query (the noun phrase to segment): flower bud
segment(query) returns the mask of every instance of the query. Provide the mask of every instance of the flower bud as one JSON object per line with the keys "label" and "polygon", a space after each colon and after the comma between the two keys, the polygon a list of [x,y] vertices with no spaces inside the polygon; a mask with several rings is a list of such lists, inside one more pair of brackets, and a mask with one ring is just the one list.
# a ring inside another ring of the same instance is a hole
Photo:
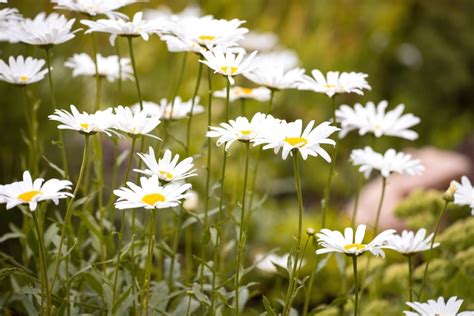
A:
{"label": "flower bud", "polygon": [[450,202],[454,201],[454,195],[457,189],[457,187],[455,181],[451,181],[449,188],[443,193],[442,197],[446,202]]}
{"label": "flower bud", "polygon": [[306,232],[308,236],[314,236],[315,234],[315,232],[314,228],[310,227],[306,229]]}

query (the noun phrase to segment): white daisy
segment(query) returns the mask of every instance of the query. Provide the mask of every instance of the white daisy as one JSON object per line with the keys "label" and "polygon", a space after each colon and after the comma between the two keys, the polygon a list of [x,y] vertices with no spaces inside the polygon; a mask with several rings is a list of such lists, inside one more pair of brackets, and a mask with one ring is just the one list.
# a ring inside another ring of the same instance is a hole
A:
{"label": "white daisy", "polygon": [[238,42],[239,46],[243,47],[244,49],[254,51],[254,50],[263,51],[269,51],[275,48],[278,43],[278,36],[275,34],[270,32],[264,33],[256,32],[251,30],[245,37]]}
{"label": "white daisy", "polygon": [[[193,108],[193,115],[195,115],[204,112],[204,107],[197,103],[201,102],[199,97],[195,97],[195,103],[194,107],[192,107],[192,99],[187,101],[183,101],[178,95],[174,101],[174,105],[172,105],[172,101],[168,101],[166,98],[161,99],[160,104],[152,102],[143,102],[143,107],[145,112],[150,116],[159,115],[162,120],[167,120],[171,119],[176,120],[188,117],[191,110]],[[138,103],[132,106],[132,110],[136,111],[140,110],[140,106]]]}
{"label": "white daisy", "polygon": [[323,229],[315,235],[318,237],[318,242],[321,248],[316,251],[316,254],[323,254],[333,252],[338,252],[343,253],[349,256],[358,256],[368,251],[375,256],[386,256],[382,248],[387,248],[386,244],[393,236],[395,230],[391,229],[383,231],[368,243],[363,243],[366,230],[366,225],[359,225],[356,230],[355,235],[352,228],[348,227],[344,229],[344,234],[338,231],[334,231],[327,229]]}
{"label": "white daisy", "polygon": [[257,65],[255,69],[243,76],[255,83],[275,90],[279,90],[296,88],[301,79],[304,74],[305,70],[301,68],[297,68],[298,60],[297,56],[291,51],[282,51],[278,52],[275,52],[263,54],[259,54],[256,59],[255,64]]}
{"label": "white daisy", "polygon": [[115,113],[114,122],[114,129],[127,134],[132,137],[136,137],[140,135],[144,135],[159,139],[159,138],[151,134],[150,134],[160,123],[160,116],[148,116],[146,110],[138,111],[133,111],[127,107],[119,106],[114,109]]}
{"label": "white daisy", "polygon": [[111,137],[112,128],[114,127],[114,116],[111,107],[103,111],[98,111],[92,114],[86,113],[87,112],[80,113],[74,105],[70,105],[71,113],[65,110],[60,109],[56,109],[53,115],[49,115],[48,118],[62,123],[58,128],[63,129],[75,130],[81,133],[88,134],[94,134],[100,132],[102,132]]}
{"label": "white daisy", "polygon": [[150,176],[157,175],[161,181],[167,182],[171,182],[185,179],[196,175],[193,163],[193,158],[189,157],[179,162],[180,155],[173,156],[170,150],[166,150],[162,158],[157,161],[153,148],[150,145],[149,150],[149,154],[138,153],[138,155],[146,165],[147,169],[142,170],[138,169],[134,169],[135,172],[141,173]]}
{"label": "white daisy", "polygon": [[384,135],[400,137],[405,139],[412,140],[418,139],[418,134],[409,129],[420,122],[419,118],[410,113],[402,115],[404,108],[403,104],[399,105],[394,109],[385,113],[388,103],[387,101],[380,101],[376,108],[373,102],[368,102],[365,107],[358,103],[352,108],[347,105],[342,105],[336,112],[336,120],[341,123],[341,130],[339,134],[341,138],[345,136],[349,132],[353,130],[358,130],[360,135],[364,135],[367,133],[373,133],[376,137],[380,137]]}
{"label": "white daisy", "polygon": [[218,73],[227,77],[231,84],[234,84],[234,76],[247,73],[253,70],[256,66],[254,59],[257,52],[255,51],[247,56],[244,50],[224,49],[219,46],[207,51],[202,51],[201,53],[204,59],[199,61],[205,64],[210,68],[214,70],[214,73]]}
{"label": "white daisy", "polygon": [[[120,58],[120,66],[119,63],[119,57],[115,55],[104,57],[100,54],[97,54],[97,63],[99,76],[105,77],[109,82],[113,82],[119,79],[120,77],[124,80],[133,78],[133,71],[130,59],[128,58]],[[82,76],[96,76],[95,62],[88,54],[82,53],[80,54],[75,54],[65,62],[65,66],[73,70],[73,77]],[[121,71],[121,77],[120,74],[120,69]]]}
{"label": "white daisy", "polygon": [[171,208],[179,205],[184,198],[186,197],[185,192],[191,188],[191,184],[178,184],[174,183],[163,186],[160,183],[159,177],[156,175],[149,177],[140,177],[140,186],[128,181],[127,186],[113,191],[118,198],[114,205],[118,209],[131,209],[135,208],[156,209]]}
{"label": "white daisy", "polygon": [[228,150],[235,141],[247,142],[251,142],[260,136],[259,130],[265,127],[265,122],[267,118],[267,115],[260,113],[256,113],[250,121],[245,117],[240,116],[235,119],[228,122],[222,123],[217,127],[210,126],[206,136],[211,138],[216,137],[218,138],[216,144],[219,146],[225,143],[225,150]]}
{"label": "white daisy", "polygon": [[282,158],[286,159],[288,155],[295,150],[299,151],[303,159],[307,159],[308,156],[320,156],[329,163],[332,159],[327,152],[320,145],[325,144],[335,145],[335,141],[327,137],[339,129],[328,122],[324,122],[314,127],[315,122],[311,120],[304,130],[302,120],[299,119],[293,122],[289,122],[276,120],[266,120],[265,126],[262,130],[261,136],[254,141],[255,145],[265,144],[264,149],[273,149],[276,155],[282,148]]}
{"label": "white daisy", "polygon": [[458,205],[464,206],[465,205],[469,206],[471,209],[471,214],[474,215],[474,189],[469,179],[465,176],[464,175],[461,179],[461,183],[454,181],[452,182],[455,184],[456,190],[454,194],[454,203]]}
{"label": "white daisy", "polygon": [[[402,231],[401,235],[395,234],[387,243],[389,247],[395,250],[400,253],[409,255],[418,252],[426,251],[431,249],[431,242],[433,237],[433,233],[426,237],[426,229],[422,228],[417,231],[416,234],[414,232],[405,230]],[[440,243],[434,243],[432,247],[438,247]]]}
{"label": "white daisy", "polygon": [[79,31],[79,29],[72,31],[70,31],[75,21],[75,19],[68,20],[62,15],[56,13],[52,13],[47,16],[45,12],[41,12],[33,19],[25,18],[18,22],[15,28],[12,29],[14,35],[20,41],[28,44],[46,47],[63,43],[68,41],[75,37],[75,32]]}
{"label": "white daisy", "polygon": [[96,32],[111,33],[109,40],[113,47],[115,44],[115,40],[117,36],[130,37],[137,37],[141,36],[146,42],[149,38],[150,34],[156,33],[160,31],[159,25],[143,19],[143,12],[136,12],[131,22],[122,18],[112,19],[100,19],[96,21],[88,20],[81,20],[81,23],[89,27],[85,34]]}
{"label": "white daisy", "polygon": [[14,35],[13,29],[16,28],[17,23],[22,19],[22,17],[16,8],[5,8],[0,10],[0,42],[16,43],[20,40]]}
{"label": "white daisy", "polygon": [[211,16],[205,16],[203,17],[184,17],[170,24],[167,30],[162,34],[161,39],[166,42],[170,51],[191,51],[199,53],[204,49],[209,50],[217,46],[226,47],[236,46],[238,41],[242,39],[244,34],[248,33],[248,29],[240,27],[245,22],[237,19],[230,20],[220,19],[215,19]]}
{"label": "white daisy", "polygon": [[138,2],[137,0],[71,0],[51,0],[52,3],[56,3],[55,9],[61,9],[78,12],[91,16],[95,16],[103,14],[109,17],[127,17],[122,13],[114,11],[118,9],[127,5]]}
{"label": "white daisy", "polygon": [[360,95],[364,94],[363,89],[372,90],[366,79],[368,75],[363,73],[349,72],[350,73],[345,72],[331,71],[327,73],[326,77],[317,69],[311,71],[312,76],[304,75],[297,89],[304,90],[309,90],[320,93],[324,93],[328,96],[331,97],[336,94],[345,93],[355,93]]}
{"label": "white daisy", "polygon": [[2,60],[0,60],[0,80],[13,84],[20,85],[25,85],[37,82],[43,79],[48,70],[42,68],[46,62],[42,59],[35,59],[31,57],[25,58],[21,55],[16,58],[12,56],[9,57],[8,65]]}
{"label": "white daisy", "polygon": [[[230,102],[234,102],[235,100],[242,99],[253,99],[262,102],[267,102],[270,98],[271,90],[265,87],[252,88],[248,88],[240,87],[235,86],[230,88],[229,93],[229,98]],[[216,97],[225,99],[227,96],[227,92],[225,88],[222,90],[214,91],[213,95]]]}
{"label": "white daisy", "polygon": [[186,7],[181,11],[177,13],[172,12],[170,8],[164,5],[162,5],[155,9],[148,9],[144,11],[144,17],[149,20],[166,20],[170,22],[177,22],[182,19],[189,18],[198,18],[202,15],[202,10],[198,6],[194,5],[190,5]]}
{"label": "white daisy", "polygon": [[412,308],[415,312],[408,311],[404,311],[406,316],[458,316],[473,316],[474,312],[472,311],[458,312],[464,300],[458,300],[456,296],[454,296],[449,298],[446,303],[444,297],[439,297],[437,301],[429,299],[427,303],[411,302],[406,302],[406,304]]}
{"label": "white daisy", "polygon": [[363,149],[356,149],[351,152],[350,159],[354,166],[360,166],[359,170],[367,179],[374,169],[379,170],[382,176],[386,178],[392,173],[396,172],[401,174],[413,176],[423,174],[424,168],[418,159],[412,159],[410,154],[406,154],[402,152],[397,152],[393,149],[388,149],[383,155],[374,151],[372,148],[367,146]]}
{"label": "white daisy", "polygon": [[33,180],[28,170],[23,173],[23,180],[2,186],[0,193],[2,196],[1,203],[6,203],[6,208],[9,209],[21,204],[29,204],[30,211],[34,211],[37,207],[38,202],[52,200],[56,205],[59,203],[59,199],[63,199],[67,197],[72,197],[72,194],[68,192],[64,192],[63,190],[71,190],[72,183],[66,180],[50,179],[44,182],[44,179],[40,178]]}
{"label": "white daisy", "polygon": [[256,267],[261,270],[267,272],[273,273],[277,272],[277,268],[274,266],[276,265],[286,269],[288,262],[289,254],[284,254],[281,256],[271,253],[272,254],[265,255],[261,254],[257,254],[255,257]]}

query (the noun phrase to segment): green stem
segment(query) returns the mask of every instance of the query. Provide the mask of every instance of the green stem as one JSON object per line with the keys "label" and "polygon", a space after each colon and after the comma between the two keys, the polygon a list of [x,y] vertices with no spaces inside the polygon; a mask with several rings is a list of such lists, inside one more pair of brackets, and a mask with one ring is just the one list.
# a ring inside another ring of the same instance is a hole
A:
{"label": "green stem", "polygon": [[[67,206],[64,222],[61,232],[61,236],[57,255],[56,260],[50,291],[52,292],[58,275],[59,266],[61,261],[62,253],[62,248],[64,243],[66,232],[71,220],[72,214],[72,205],[75,198],[78,193],[83,178],[89,150],[89,141],[90,135],[85,133],[85,142],[83,152],[82,161],[79,174],[73,194]],[[66,283],[69,283],[68,279]]]}
{"label": "green stem", "polygon": [[375,223],[374,228],[374,236],[376,236],[378,232],[379,224],[380,217],[384,199],[386,187],[387,178],[385,177],[383,177],[382,182],[382,187],[381,194],[377,210]]}
{"label": "green stem", "polygon": [[421,297],[424,287],[429,267],[432,257],[432,251],[434,247],[436,237],[438,233],[440,226],[442,217],[445,212],[450,201],[446,199],[443,207],[437,219],[434,234],[433,232],[433,237],[431,241],[428,258],[425,267],[423,277],[419,292],[417,296],[417,300],[419,301]]}
{"label": "green stem", "polygon": [[25,115],[27,119],[27,123],[30,134],[30,138],[31,146],[29,149],[30,154],[29,159],[30,170],[32,171],[32,176],[34,177],[38,176],[39,170],[38,172],[39,163],[38,159],[39,149],[37,135],[37,131],[38,125],[36,111],[35,106],[30,103],[27,91],[27,86],[23,84],[22,89],[25,101]]}
{"label": "green stem", "polygon": [[145,274],[144,282],[143,286],[144,290],[144,302],[145,314],[148,316],[149,312],[149,300],[151,280],[151,269],[153,257],[153,250],[155,238],[155,232],[157,212],[159,212],[154,208],[152,222],[150,226],[149,238],[149,242],[147,252],[147,258]]}
{"label": "green stem", "polygon": [[357,212],[359,204],[360,193],[361,189],[364,184],[364,178],[359,176],[359,179],[357,188],[355,196],[353,210],[351,220],[351,226],[354,230],[355,228],[355,227]]}
{"label": "green stem", "polygon": [[187,55],[187,51],[183,53],[183,58],[181,67],[178,79],[176,86],[171,102],[171,108],[169,121],[171,121],[173,117],[175,100],[177,96],[182,83],[183,78],[186,66]]}
{"label": "green stem", "polygon": [[[212,287],[211,308],[211,312],[214,312],[215,301],[216,297],[216,293],[215,289],[216,285],[216,274],[219,268],[218,266],[220,250],[220,241],[222,237],[221,230],[221,225],[223,208],[223,204],[225,189],[225,176],[226,170],[227,152],[224,147],[222,168],[221,175],[221,183],[219,203],[219,209],[217,215],[216,225],[217,229],[217,239],[214,252],[214,272],[212,276]],[[230,108],[230,83],[227,79],[226,93],[226,97],[225,118],[226,122],[228,121]]]}
{"label": "green stem", "polygon": [[174,269],[177,251],[178,250],[180,233],[181,232],[180,227],[181,227],[184,210],[182,208],[177,216],[177,218],[175,224],[175,236],[174,234],[172,249],[173,253],[171,257],[171,259],[168,278],[168,286],[171,292],[174,288]]}
{"label": "green stem", "polygon": [[94,33],[91,33],[91,38],[92,48],[93,58],[95,70],[96,91],[95,105],[94,109],[96,111],[100,109],[101,89],[101,78],[99,73],[98,64],[97,53],[97,49],[95,40]]}
{"label": "green stem", "polygon": [[[50,92],[51,102],[52,109],[55,110],[56,108],[56,102],[53,81],[52,77],[51,56],[50,48],[45,48],[46,60],[48,72],[48,79]],[[58,138],[59,145],[61,152],[62,165],[64,173],[64,178],[69,178],[67,159],[65,150],[63,137],[62,130],[58,129],[58,134],[59,140]]]}
{"label": "green stem", "polygon": [[238,253],[236,266],[235,289],[235,307],[236,315],[240,315],[239,311],[240,307],[239,301],[240,275],[242,256],[245,249],[245,241],[244,237],[245,229],[245,215],[246,195],[248,178],[249,156],[249,148],[250,143],[246,141],[245,146],[245,160],[244,179],[242,195],[242,199],[240,219],[239,237],[238,244]]}
{"label": "green stem", "polygon": [[127,37],[131,60],[133,69],[134,77],[136,85],[137,92],[139,100],[139,102],[141,110],[143,110],[143,101],[137,72],[135,59],[132,42],[132,37]]}
{"label": "green stem", "polygon": [[[46,311],[46,315],[51,315],[51,299],[49,287],[48,282],[47,265],[46,256],[46,251],[44,243],[44,239],[36,213],[37,212],[32,212],[32,216],[34,221],[35,228],[37,236],[39,247],[40,262],[39,265],[41,272],[40,271],[41,279],[41,287],[42,291],[41,302],[41,315],[43,315],[43,312]],[[46,307],[43,306],[46,305]]]}
{"label": "green stem", "polygon": [[301,184],[301,179],[299,167],[299,151],[295,149],[292,153],[293,159],[293,163],[295,182],[295,186],[297,194],[299,217],[298,225],[297,242],[296,248],[295,257],[293,261],[293,266],[292,271],[290,277],[288,289],[285,300],[285,304],[283,314],[285,316],[289,315],[291,309],[292,301],[292,297],[294,293],[295,283],[297,283],[298,273],[298,262],[301,250],[302,231],[303,207],[303,202]]}
{"label": "green stem", "polygon": [[122,76],[122,72],[121,55],[119,42],[119,38],[118,36],[115,42],[115,47],[116,53],[118,57],[118,65],[119,69],[118,78],[118,99],[119,101],[122,94],[122,84],[123,80]]}
{"label": "green stem", "polygon": [[[125,211],[122,211],[122,215],[120,228],[120,232],[118,236],[117,251],[117,257],[114,274],[113,291],[113,301],[112,306],[115,306],[118,275],[120,267],[120,261],[122,246],[122,242],[125,229]],[[136,137],[132,137],[131,150],[129,156],[125,177],[124,183],[125,185],[128,180],[133,160],[136,141]]]}
{"label": "green stem", "polygon": [[[200,85],[203,67],[203,64],[199,62],[198,76],[197,77],[196,84],[192,98],[192,104],[187,123],[186,136],[186,155],[189,156],[190,152],[190,139],[191,127],[193,116],[194,107],[196,102],[196,97],[197,97]],[[209,90],[211,90],[212,91],[210,82],[209,84]],[[211,99],[212,97],[212,93],[210,97]],[[209,101],[210,105],[212,101]]]}
{"label": "green stem", "polygon": [[409,296],[409,302],[413,302],[413,298],[412,295],[413,291],[412,276],[413,272],[412,255],[410,254],[407,255],[408,269],[408,278]]}
{"label": "green stem", "polygon": [[270,89],[270,97],[267,110],[267,114],[271,114],[271,113],[273,109],[273,104],[275,93],[278,90],[271,88]]}
{"label": "green stem", "polygon": [[352,256],[353,267],[354,281],[355,300],[354,311],[354,316],[357,316],[358,314],[359,295],[359,289],[357,273],[357,256]]}

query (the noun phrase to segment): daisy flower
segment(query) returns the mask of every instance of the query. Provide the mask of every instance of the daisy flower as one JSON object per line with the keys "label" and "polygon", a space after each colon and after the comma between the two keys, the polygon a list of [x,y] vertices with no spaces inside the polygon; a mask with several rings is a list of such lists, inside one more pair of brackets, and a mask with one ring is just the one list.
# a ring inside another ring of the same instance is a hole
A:
{"label": "daisy flower", "polygon": [[42,178],[38,178],[33,181],[29,171],[24,171],[23,176],[23,180],[2,186],[0,192],[0,196],[2,194],[1,203],[6,203],[6,208],[9,209],[21,204],[29,204],[30,211],[35,211],[37,207],[38,202],[51,200],[58,206],[59,200],[68,197],[72,197],[72,194],[68,192],[64,192],[63,190],[71,190],[72,183],[66,180],[50,179],[46,181]]}
{"label": "daisy flower", "polygon": [[79,31],[79,29],[72,31],[70,31],[75,21],[75,19],[68,20],[62,15],[55,13],[48,14],[41,12],[33,19],[26,18],[18,22],[15,28],[13,30],[14,36],[18,38],[18,40],[24,43],[46,47],[63,43],[68,41],[75,37],[75,32]]}
{"label": "daisy flower", "polygon": [[160,209],[178,206],[185,197],[186,197],[185,192],[191,188],[191,184],[178,184],[174,183],[163,186],[160,183],[159,177],[156,175],[149,177],[140,177],[140,185],[137,185],[131,182],[127,182],[127,186],[113,191],[118,198],[115,203],[115,207],[120,210],[125,209],[141,208],[150,209]]}
{"label": "daisy flower", "polygon": [[194,5],[190,5],[186,7],[181,11],[177,13],[172,12],[170,8],[164,5],[162,5],[155,9],[148,9],[144,11],[144,15],[146,19],[151,20],[159,19],[163,19],[167,20],[171,22],[177,22],[182,19],[189,18],[196,18],[201,17],[202,11],[198,6]]}
{"label": "daisy flower", "polygon": [[202,17],[188,17],[182,18],[170,24],[167,30],[160,38],[166,42],[170,51],[190,51],[199,53],[203,50],[209,50],[217,46],[225,48],[227,47],[236,46],[238,41],[243,39],[243,35],[247,33],[248,29],[240,27],[245,22],[237,19],[230,20],[220,19],[216,19],[211,16],[206,16]]}
{"label": "daisy flower", "polygon": [[98,111],[92,114],[84,112],[80,113],[74,105],[70,105],[71,113],[65,110],[60,109],[56,109],[53,115],[47,116],[51,120],[57,121],[62,124],[57,127],[60,129],[64,129],[75,130],[84,134],[94,134],[100,132],[102,132],[111,137],[112,128],[114,127],[114,116],[112,112],[112,108],[109,108],[103,111]]}
{"label": "daisy flower", "polygon": [[143,12],[136,12],[131,22],[122,18],[112,19],[100,19],[96,21],[88,20],[81,20],[81,23],[90,28],[84,33],[87,34],[95,32],[111,33],[109,40],[111,45],[115,46],[115,40],[117,36],[130,37],[142,37],[146,42],[149,38],[150,34],[156,33],[160,31],[160,28],[157,23],[152,23],[149,21],[143,19]]}
{"label": "daisy flower", "polygon": [[15,60],[15,57],[11,56],[9,57],[8,65],[2,60],[0,60],[0,80],[13,84],[20,85],[25,85],[37,82],[43,79],[48,70],[41,68],[45,65],[45,61],[42,59],[35,59],[31,57],[24,58],[23,56],[18,56]]}
{"label": "daisy flower", "polygon": [[16,43],[19,41],[14,34],[13,30],[16,26],[18,22],[22,19],[22,17],[16,8],[5,8],[0,10],[0,42]]}
{"label": "daisy flower", "polygon": [[390,240],[395,232],[393,229],[383,231],[368,243],[363,243],[366,230],[366,225],[359,225],[356,230],[355,235],[352,228],[348,227],[344,229],[344,234],[338,231],[334,231],[327,229],[323,229],[315,235],[318,237],[318,242],[321,248],[316,251],[316,254],[323,254],[333,252],[338,252],[343,253],[348,256],[358,256],[368,251],[375,256],[386,256],[382,248],[387,248],[386,244],[388,240]]}
{"label": "daisy flower", "polygon": [[160,181],[171,182],[185,179],[196,175],[193,163],[193,158],[189,157],[179,162],[180,155],[173,156],[170,150],[166,150],[162,158],[157,161],[153,148],[150,145],[148,154],[137,153],[147,167],[145,170],[134,169],[135,172],[141,173],[150,176],[157,175]]}
{"label": "daisy flower", "polygon": [[[104,58],[101,54],[97,54],[97,60],[99,76],[105,77],[109,82],[113,82],[117,80],[121,77],[123,79],[133,79],[133,71],[130,59],[128,58],[120,58],[120,65],[119,62],[119,56],[113,55]],[[95,67],[95,62],[88,54],[82,53],[80,54],[75,54],[65,62],[65,66],[73,70],[73,77],[82,76],[96,76]]]}
{"label": "daisy flower", "polygon": [[456,189],[454,195],[454,203],[458,205],[464,206],[465,205],[469,206],[471,209],[471,214],[474,215],[474,189],[469,179],[465,176],[464,175],[461,179],[461,183],[454,181],[453,182],[455,185]]}
{"label": "daisy flower", "polygon": [[51,0],[51,2],[56,4],[55,9],[61,9],[78,12],[91,16],[95,16],[103,14],[108,16],[109,18],[116,17],[127,17],[122,13],[114,11],[128,5],[139,1],[133,0],[116,0],[112,1],[108,0]]}
{"label": "daisy flower", "polygon": [[255,145],[265,144],[263,149],[273,149],[276,155],[282,148],[282,158],[285,160],[292,151],[299,151],[303,159],[306,160],[308,156],[320,156],[329,163],[332,159],[327,152],[320,145],[325,144],[335,145],[335,141],[327,137],[339,129],[328,122],[324,122],[314,127],[315,122],[311,120],[304,130],[302,120],[299,119],[293,122],[289,122],[276,120],[267,120],[265,123],[266,126],[262,128],[262,135],[254,141]]}
{"label": "daisy flower", "polygon": [[[425,251],[431,249],[431,242],[433,237],[433,233],[426,237],[426,229],[422,228],[417,231],[416,234],[414,232],[405,230],[402,231],[401,235],[396,234],[386,243],[390,248],[395,250],[400,253],[407,255],[410,255],[419,252]],[[432,247],[438,247],[440,243],[435,243]]]}
{"label": "daisy flower", "polygon": [[280,52],[275,52],[264,54],[260,54],[255,61],[256,67],[251,72],[244,74],[245,77],[256,84],[272,89],[277,90],[289,89],[296,88],[299,82],[304,74],[305,70],[301,68],[297,68],[298,58],[292,51],[282,51]]}
{"label": "daisy flower", "polygon": [[368,75],[363,73],[349,72],[345,72],[331,71],[327,73],[326,77],[317,69],[311,71],[312,77],[307,75],[303,76],[301,81],[298,85],[298,89],[303,90],[309,90],[320,93],[324,93],[329,97],[342,93],[355,93],[360,95],[364,94],[363,89],[372,90],[366,79]]}
{"label": "daisy flower", "polygon": [[[233,87],[229,90],[229,100],[232,102],[239,99],[253,99],[261,102],[265,102],[269,100],[271,92],[268,88],[262,87],[255,88]],[[225,88],[222,90],[216,91],[212,94],[216,97],[225,99],[227,96],[227,92]]]}
{"label": "daisy flower", "polygon": [[127,134],[132,137],[136,137],[140,135],[144,135],[158,139],[160,138],[150,134],[160,123],[160,116],[148,116],[146,110],[140,111],[133,111],[127,107],[119,106],[114,109],[115,113],[114,124],[114,129]]}
{"label": "daisy flower", "polygon": [[[169,120],[171,119],[176,120],[188,117],[192,107],[192,99],[187,101],[183,101],[178,95],[174,100],[174,105],[172,105],[172,101],[168,101],[166,98],[161,99],[160,104],[152,102],[143,102],[143,110],[150,116],[159,115],[162,120]],[[201,98],[197,97],[195,99],[195,104],[193,110],[193,115],[198,114],[204,112],[204,107],[198,104]],[[132,106],[132,110],[136,111],[140,110],[140,106],[138,103]]]}
{"label": "daisy flower", "polygon": [[251,142],[259,136],[259,131],[265,126],[265,122],[267,118],[267,115],[260,113],[256,113],[250,121],[245,117],[240,116],[235,119],[228,122],[222,123],[217,127],[210,126],[206,136],[211,138],[216,137],[218,138],[216,144],[219,146],[225,143],[225,150],[228,150],[235,141],[247,142]]}
{"label": "daisy flower", "polygon": [[365,178],[368,178],[373,170],[375,169],[380,171],[382,176],[386,178],[392,173],[396,172],[401,174],[413,176],[423,174],[424,168],[418,159],[412,159],[410,154],[406,154],[402,152],[397,152],[393,149],[388,149],[383,155],[374,151],[372,148],[367,146],[363,149],[356,149],[351,152],[350,159],[354,166],[360,166],[359,171],[364,174]]}
{"label": "daisy flower", "polygon": [[376,137],[380,137],[384,135],[390,136],[394,136],[410,140],[414,140],[418,138],[418,134],[409,129],[421,122],[419,118],[410,113],[402,115],[405,106],[401,104],[394,109],[385,113],[385,110],[388,105],[388,101],[380,101],[376,108],[373,102],[368,102],[365,107],[358,103],[352,108],[347,105],[342,105],[336,112],[336,120],[341,123],[341,130],[339,134],[341,138],[346,136],[349,131],[358,130],[360,135],[364,135],[367,133],[373,133]]}
{"label": "daisy flower", "polygon": [[269,51],[273,49],[277,46],[278,42],[278,36],[275,34],[270,32],[264,33],[256,32],[251,30],[245,37],[238,42],[239,46],[243,47],[244,49],[254,51],[254,50],[263,51]]}
{"label": "daisy flower", "polygon": [[474,312],[470,311],[462,312],[458,312],[464,300],[458,300],[456,296],[454,296],[449,298],[446,303],[444,297],[439,297],[437,301],[429,299],[427,303],[411,302],[406,302],[406,304],[412,308],[415,312],[408,311],[404,311],[406,316],[440,316],[444,315],[455,316],[473,316]]}
{"label": "daisy flower", "polygon": [[246,74],[255,68],[254,58],[257,53],[256,50],[247,56],[244,50],[223,49],[223,48],[218,46],[209,51],[204,51],[201,53],[204,59],[199,61],[205,64],[210,68],[214,70],[214,73],[218,73],[227,77],[231,84],[235,83],[233,77],[240,74]]}

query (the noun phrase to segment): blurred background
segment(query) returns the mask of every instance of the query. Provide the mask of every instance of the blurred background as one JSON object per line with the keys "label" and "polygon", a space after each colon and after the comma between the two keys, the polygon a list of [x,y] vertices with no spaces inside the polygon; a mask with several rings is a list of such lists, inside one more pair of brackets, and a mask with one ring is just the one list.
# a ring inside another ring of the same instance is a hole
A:
{"label": "blurred background", "polygon": [[[313,69],[365,72],[372,89],[363,95],[340,95],[336,103],[350,105],[388,100],[390,109],[403,102],[406,111],[421,118],[421,123],[414,128],[420,137],[414,142],[393,138],[372,139],[368,136],[362,137],[353,132],[340,142],[337,171],[332,190],[330,225],[333,229],[350,224],[349,215],[345,211],[356,190],[359,177],[356,169],[346,162],[351,150],[371,144],[380,152],[392,147],[398,150],[411,150],[415,156],[421,153],[415,149],[433,148],[427,155],[427,176],[409,191],[404,191],[386,211],[391,212],[406,196],[413,202],[398,207],[398,217],[413,218],[414,214],[425,214],[407,225],[413,228],[432,223],[440,199],[425,192],[445,189],[451,179],[459,179],[461,174],[471,175],[471,163],[474,157],[473,121],[474,75],[474,1],[412,0],[388,1],[364,0],[310,1],[258,0],[152,1],[131,5],[121,11],[131,16],[137,11],[166,6],[176,13],[191,5],[200,7],[203,15],[210,14],[218,18],[247,20],[244,26],[253,31],[275,33],[278,37],[278,47],[294,50],[300,59],[300,66],[309,71]],[[253,213],[248,259],[275,248],[288,249],[290,233],[294,233],[297,217],[291,160],[283,161],[269,150],[262,154],[260,176],[257,181],[260,203]],[[23,158],[27,148],[22,136],[26,131],[24,116],[25,105],[20,90],[0,81],[0,183],[8,183],[20,177],[25,164]],[[148,42],[138,39],[134,40],[139,76],[145,100],[157,102],[162,98],[172,98],[182,60],[182,54],[170,53],[158,36],[152,36]],[[64,61],[75,53],[92,53],[89,38],[79,31],[75,39],[53,49],[53,67],[57,104],[63,108],[73,104],[84,110],[92,110],[95,96],[95,82],[93,78],[80,77],[72,78],[71,70],[64,67]],[[301,118],[306,122],[328,120],[331,114],[331,102],[326,96],[307,91],[285,90],[277,93],[273,113],[277,117],[290,120]],[[319,228],[320,201],[327,178],[328,164],[318,157],[304,161],[302,167],[305,208],[305,227]],[[59,151],[51,141],[55,137],[57,124],[46,120],[50,112],[48,81],[44,80],[30,87],[30,98],[39,100],[40,138],[43,144],[43,154],[54,163],[60,163]],[[117,84],[103,82],[102,107],[133,104],[138,101],[133,80],[124,82],[122,93],[117,94]],[[237,200],[242,175],[241,148],[234,144],[231,154],[229,196]],[[41,11],[52,12],[52,5],[47,0],[9,0],[8,7],[17,7],[24,16],[32,17]],[[193,150],[198,167],[204,166],[205,158],[200,155],[205,140],[206,114],[199,114],[194,122]],[[186,100],[191,97],[197,74],[197,56],[188,54],[183,84],[178,94]],[[44,59],[43,51],[20,44],[0,43],[0,59],[21,54]],[[73,172],[77,172],[83,141],[72,132],[66,132],[66,146]],[[315,292],[315,302],[330,302],[338,293],[338,288],[325,283],[325,290]],[[98,52],[104,55],[116,54],[116,49],[110,45],[106,34],[97,34]],[[184,140],[185,121],[172,122],[170,129],[173,138]],[[2,209],[0,236],[8,229],[8,223],[19,215]],[[263,283],[256,292],[268,291],[276,281],[267,274],[257,274]],[[452,285],[472,307],[473,290],[456,284]],[[215,99],[214,126],[222,121],[223,100]],[[266,105],[250,100],[247,107],[249,113],[266,110]],[[403,179],[387,189],[389,195],[410,183],[411,179]],[[58,173],[43,160],[44,177],[58,177]],[[207,86],[203,77],[200,93],[202,106],[207,104]],[[462,209],[449,215],[451,221],[469,215],[469,209]],[[204,169],[199,169],[200,176],[192,181],[196,189],[204,186]],[[215,89],[224,89],[225,81],[216,77],[213,82]],[[124,56],[128,54],[125,40],[119,42],[119,48]],[[77,18],[75,28],[82,27],[77,21],[82,18],[64,10],[63,15]],[[167,146],[179,151],[183,149],[171,139]],[[239,78],[238,85],[253,87],[252,83]],[[111,148],[103,159],[111,164]],[[452,275],[443,275],[440,280],[453,280]],[[447,285],[439,291],[449,293],[452,288]],[[212,171],[217,182],[220,167]],[[232,117],[240,114],[237,102]],[[366,194],[380,195],[378,188]],[[308,272],[313,254],[308,254]],[[385,300],[374,308],[384,308]],[[123,140],[120,149],[129,148]],[[398,228],[407,223],[397,221]],[[325,282],[324,274],[317,282]],[[394,257],[393,262],[401,261],[400,257]],[[473,277],[474,268],[466,277]]]}

